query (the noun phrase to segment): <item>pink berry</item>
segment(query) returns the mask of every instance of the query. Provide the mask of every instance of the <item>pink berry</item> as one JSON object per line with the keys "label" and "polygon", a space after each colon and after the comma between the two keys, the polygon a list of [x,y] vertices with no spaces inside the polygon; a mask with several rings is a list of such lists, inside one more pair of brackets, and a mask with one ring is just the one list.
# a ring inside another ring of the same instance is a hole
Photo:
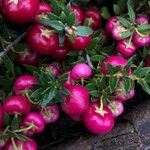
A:
{"label": "pink berry", "polygon": [[136,18],[135,22],[138,24],[148,24],[149,22],[147,17],[145,16],[140,16]]}

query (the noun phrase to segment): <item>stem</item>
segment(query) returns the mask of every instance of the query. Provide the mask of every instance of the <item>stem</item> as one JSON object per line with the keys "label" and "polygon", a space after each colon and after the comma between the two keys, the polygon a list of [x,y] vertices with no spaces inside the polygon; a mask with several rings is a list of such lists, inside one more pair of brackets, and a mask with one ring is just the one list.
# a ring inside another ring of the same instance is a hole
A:
{"label": "stem", "polygon": [[15,142],[14,138],[11,138],[11,141],[13,145],[14,150],[18,150],[17,146]]}
{"label": "stem", "polygon": [[84,79],[82,77],[81,81],[81,85],[84,86]]}
{"label": "stem", "polygon": [[137,29],[136,27],[135,30],[137,33],[138,34],[142,37],[145,37],[145,35],[141,34]]}
{"label": "stem", "polygon": [[100,111],[103,111],[103,106],[104,108],[103,103],[103,96],[101,96],[100,101]]}
{"label": "stem", "polygon": [[86,59],[89,66],[93,69],[94,68],[91,60],[90,59],[89,55],[87,53],[86,55]]}
{"label": "stem", "polygon": [[31,100],[29,95],[28,92],[25,92],[25,95],[31,103],[35,105],[39,104],[39,102],[35,102]]}
{"label": "stem", "polygon": [[6,47],[4,48],[2,52],[0,52],[0,58],[2,58],[11,50],[13,46],[17,44],[17,43],[21,41],[21,40],[26,34],[26,32],[23,33],[16,39]]}
{"label": "stem", "polygon": [[33,126],[35,125],[31,124],[26,128],[18,129],[19,130],[14,130],[15,134],[16,133],[27,131],[35,127]]}

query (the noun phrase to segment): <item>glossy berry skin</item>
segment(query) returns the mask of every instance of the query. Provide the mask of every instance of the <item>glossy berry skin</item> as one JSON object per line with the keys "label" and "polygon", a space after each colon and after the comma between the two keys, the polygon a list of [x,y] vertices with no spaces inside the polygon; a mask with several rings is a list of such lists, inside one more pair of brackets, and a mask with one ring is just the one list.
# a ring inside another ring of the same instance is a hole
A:
{"label": "glossy berry skin", "polygon": [[96,30],[99,29],[101,23],[102,17],[100,14],[99,10],[95,8],[89,8],[85,10],[85,21],[87,19],[89,21],[89,25],[90,25],[92,29]]}
{"label": "glossy berry skin", "polygon": [[29,113],[30,112],[32,107],[28,99],[22,96],[12,96],[4,100],[3,104],[3,108],[5,113],[13,114],[17,113],[22,114],[24,115]]}
{"label": "glossy berry skin", "polygon": [[135,53],[137,50],[136,46],[132,43],[134,42],[130,42],[130,44],[128,40],[120,40],[122,41],[118,41],[116,48],[118,52],[119,52],[125,56],[126,57],[130,57],[135,54]]}
{"label": "glossy berry skin", "polygon": [[31,112],[27,114],[24,119],[23,124],[24,127],[30,127],[28,126],[33,125],[33,128],[32,128],[25,133],[23,134],[28,135],[28,132],[32,132],[31,133],[33,132],[33,134],[38,133],[40,133],[44,130],[45,126],[45,121],[42,116],[41,114],[33,112]]}
{"label": "glossy berry skin", "polygon": [[99,107],[99,103],[93,103],[89,108],[85,114],[84,114],[83,118],[83,122],[84,124],[91,133],[98,134],[105,134],[109,132],[113,129],[115,122],[113,115],[109,108],[105,107],[103,109],[104,114],[101,114],[98,110],[100,106]]}
{"label": "glossy berry skin", "polygon": [[108,21],[106,25],[106,30],[110,35],[112,32],[112,30],[114,27],[115,26],[118,24],[118,18],[116,17],[111,17]]}
{"label": "glossy berry skin", "polygon": [[32,20],[36,15],[38,11],[39,4],[39,0],[2,0],[2,5],[3,13],[6,17],[9,20],[14,23],[27,23],[31,21],[32,21]]}
{"label": "glossy berry skin", "polygon": [[83,23],[84,19],[84,14],[82,10],[78,5],[72,4],[71,7],[71,12],[75,13],[75,17],[77,24],[81,25]]}
{"label": "glossy berry skin", "polygon": [[145,64],[146,67],[150,67],[150,57],[149,55],[146,59]]}
{"label": "glossy berry skin", "polygon": [[3,120],[4,114],[2,104],[0,104],[0,128],[3,124]]}
{"label": "glossy berry skin", "polygon": [[69,50],[68,49],[66,46],[60,45],[62,46],[60,46],[52,52],[51,56],[56,59],[60,60],[64,59],[67,55]]}
{"label": "glossy berry skin", "polygon": [[27,36],[27,41],[30,47],[36,51],[34,52],[36,52],[42,55],[46,55],[50,54],[58,47],[59,43],[59,39],[57,34],[52,30],[42,25],[37,24],[37,25],[34,26],[28,31]]}
{"label": "glossy berry skin", "polygon": [[67,46],[71,49],[73,49],[77,51],[81,51],[85,49],[90,43],[91,41],[91,37],[89,36],[75,36],[75,37],[74,41],[71,41],[67,35],[65,41],[65,42]]}
{"label": "glossy berry skin", "polygon": [[32,86],[38,82],[36,77],[35,77],[31,75],[22,75],[18,77],[17,77],[13,85],[13,91],[16,95],[20,95],[25,94],[22,92],[26,92],[28,90],[33,90],[33,87]]}
{"label": "glossy berry skin", "polygon": [[44,108],[40,111],[40,113],[45,121],[46,124],[52,124],[57,122],[59,118],[60,114],[60,110],[58,106],[59,105],[50,105],[52,106],[48,106]]}
{"label": "glossy berry skin", "polygon": [[36,23],[40,23],[40,18],[46,14],[48,13],[52,13],[53,9],[51,5],[45,2],[40,2],[39,5],[38,13],[36,17],[35,18],[34,22]]}
{"label": "glossy berry skin", "polygon": [[135,46],[138,47],[142,47],[150,45],[150,35],[148,34],[149,35],[144,35],[142,36],[137,33],[135,33],[132,40]]}
{"label": "glossy berry skin", "polygon": [[[18,150],[37,150],[37,145],[35,141],[31,139],[29,139],[25,141],[17,140],[15,140],[15,144],[16,144]],[[4,150],[15,150],[13,145],[11,141],[9,141],[6,145]]]}
{"label": "glossy berry skin", "polygon": [[115,100],[111,101],[108,105],[108,108],[111,110],[114,117],[118,117],[119,116],[124,112],[124,108],[123,103],[119,100]]}
{"label": "glossy berry skin", "polygon": [[131,90],[128,95],[125,91],[124,83],[121,81],[120,80],[118,87],[114,93],[114,95],[116,98],[117,99],[118,99],[123,102],[128,100],[134,97],[135,95],[135,89],[134,88],[132,89]]}
{"label": "glossy berry skin", "polygon": [[149,22],[147,17],[145,16],[140,16],[136,18],[135,22],[138,24],[148,24]]}
{"label": "glossy berry skin", "polygon": [[91,68],[86,64],[82,63],[80,64],[76,64],[73,68],[71,72],[71,78],[75,80],[83,79],[87,79],[91,77],[92,73],[92,72]]}
{"label": "glossy berry skin", "polygon": [[89,106],[89,94],[88,90],[84,87],[79,85],[71,85],[73,86],[68,86],[67,88],[70,93],[70,96],[65,96],[64,98],[64,102],[62,104],[62,110],[67,114],[72,116],[76,116],[83,115],[87,110]]}
{"label": "glossy berry skin", "polygon": [[103,62],[101,65],[101,69],[103,73],[103,74],[107,74],[108,73],[107,64],[109,64],[115,67],[118,66],[120,66],[122,68],[126,65],[127,61],[127,60],[120,56],[114,56],[116,55],[112,56],[114,55],[107,57]]}
{"label": "glossy berry skin", "polygon": [[22,64],[34,65],[38,63],[39,57],[37,53],[33,51],[27,50],[26,49],[25,53],[21,54],[18,54],[16,57],[17,63],[18,61],[20,65],[21,64],[24,65]]}
{"label": "glossy berry skin", "polygon": [[53,63],[49,64],[46,66],[46,71],[53,73],[54,77],[58,77],[59,73],[60,72],[58,67],[57,64]]}
{"label": "glossy berry skin", "polygon": [[126,32],[126,28],[123,26],[121,25],[117,25],[113,27],[115,28],[112,29],[112,36],[115,40],[119,40],[118,41],[123,39],[122,34],[125,30]]}

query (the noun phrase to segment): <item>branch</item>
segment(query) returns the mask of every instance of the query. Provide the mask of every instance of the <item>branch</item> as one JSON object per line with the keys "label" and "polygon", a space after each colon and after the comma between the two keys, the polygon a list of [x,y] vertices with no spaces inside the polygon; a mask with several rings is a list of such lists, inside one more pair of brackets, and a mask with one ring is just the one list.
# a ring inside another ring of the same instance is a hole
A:
{"label": "branch", "polygon": [[17,44],[17,43],[21,41],[21,40],[26,34],[26,32],[23,33],[11,43],[6,47],[3,49],[4,50],[0,52],[0,58],[2,58],[11,50],[13,46]]}

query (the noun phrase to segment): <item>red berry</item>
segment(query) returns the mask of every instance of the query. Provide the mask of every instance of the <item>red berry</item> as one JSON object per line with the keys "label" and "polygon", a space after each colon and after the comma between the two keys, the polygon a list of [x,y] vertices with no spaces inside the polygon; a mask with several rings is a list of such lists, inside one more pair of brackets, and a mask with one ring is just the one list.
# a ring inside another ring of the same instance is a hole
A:
{"label": "red berry", "polygon": [[36,17],[35,18],[35,23],[40,23],[40,18],[45,15],[45,14],[50,13],[54,10],[53,9],[51,5],[45,2],[40,2],[39,5],[38,13]]}
{"label": "red berry", "polygon": [[86,8],[85,15],[85,19],[89,21],[89,25],[95,30],[99,29],[101,23],[102,17],[100,14],[99,10],[95,8],[88,8],[87,10]]}
{"label": "red berry", "polygon": [[72,4],[71,7],[71,12],[75,13],[76,19],[77,24],[82,24],[84,20],[84,14],[81,8],[77,5]]}
{"label": "red berry", "polygon": [[4,100],[3,105],[4,112],[11,114],[19,113],[22,114],[28,114],[31,110],[32,107],[29,101],[29,100],[22,96],[12,96]]}
{"label": "red berry", "polygon": [[[17,148],[17,150],[37,150],[37,145],[35,141],[31,139],[29,139],[25,141],[17,140],[14,141]],[[5,150],[15,150],[13,143],[10,141],[6,144]]]}
{"label": "red berry", "polygon": [[57,64],[53,63],[49,64],[46,66],[46,71],[53,73],[54,76],[57,77],[58,77],[59,73],[60,72]]}
{"label": "red berry", "polygon": [[71,72],[71,78],[75,80],[82,79],[90,78],[92,74],[92,70],[91,69],[87,64],[82,63],[80,64],[76,64],[73,68]]}
{"label": "red berry", "polygon": [[118,18],[116,17],[111,17],[108,21],[106,25],[106,31],[111,34],[112,32],[112,30],[114,27],[115,26],[118,24]]}
{"label": "red berry", "polygon": [[140,16],[136,18],[135,22],[138,24],[148,24],[149,22],[147,17],[145,16]]}
{"label": "red berry", "polygon": [[35,77],[31,75],[22,75],[18,77],[17,77],[15,81],[13,86],[13,90],[16,95],[20,95],[25,94],[22,92],[26,92],[28,90],[33,90],[33,87],[32,86],[38,82],[36,77]]}
{"label": "red berry", "polygon": [[59,44],[59,39],[57,34],[52,30],[44,26],[40,25],[36,25],[32,27],[27,34],[27,41],[30,47],[36,51],[38,53],[42,55],[50,54],[57,49],[57,48]]}
{"label": "red berry", "polygon": [[114,100],[110,102],[108,106],[108,107],[112,112],[113,116],[116,117],[120,116],[124,111],[124,107],[122,102],[119,100]]}
{"label": "red berry", "polygon": [[133,41],[129,42],[129,40],[120,40],[122,41],[118,41],[116,48],[118,51],[119,52],[125,56],[126,57],[130,57],[135,54],[136,50],[137,50],[136,46],[131,42]]}
{"label": "red berry", "polygon": [[97,103],[93,103],[89,108],[86,113],[85,113],[83,117],[83,121],[85,125],[89,131],[95,134],[105,134],[109,132],[113,129],[115,121],[112,113],[107,107],[104,107],[103,110],[100,110],[99,105],[101,104]]}
{"label": "red berry", "polygon": [[63,46],[60,46],[52,52],[51,56],[56,59],[60,60],[64,59],[67,55],[69,50],[68,49],[67,47],[62,45]]}
{"label": "red berry", "polygon": [[146,59],[145,64],[146,67],[150,67],[150,57],[149,55]]}
{"label": "red berry", "polygon": [[36,15],[38,11],[39,4],[39,0],[2,0],[2,5],[3,13],[6,17],[6,18],[12,22],[17,23],[26,23],[32,21],[32,20]]}
{"label": "red berry", "polygon": [[52,106],[48,106],[44,108],[40,111],[40,113],[45,121],[45,123],[50,124],[57,122],[59,118],[60,109],[59,109],[58,105],[50,105]]}
{"label": "red berry", "polygon": [[65,96],[64,98],[64,102],[62,104],[62,108],[65,113],[72,116],[76,116],[84,114],[87,110],[89,106],[89,93],[85,87],[78,85],[71,85],[73,86],[68,86],[67,88],[70,93],[70,96]]}
{"label": "red berry", "polygon": [[38,55],[36,52],[30,50],[26,50],[25,53],[21,54],[18,54],[16,58],[17,59],[17,63],[18,62],[21,64],[25,64],[34,65],[38,63],[39,56]]}
{"label": "red berry", "polygon": [[150,45],[150,35],[149,34],[147,35],[140,35],[137,33],[135,33],[132,40],[135,46],[138,47],[142,47]]}
{"label": "red berry", "polygon": [[4,114],[2,105],[0,103],[0,127],[3,126],[3,120]]}
{"label": "red berry", "polygon": [[31,129],[24,133],[24,134],[28,135],[28,132],[33,132],[33,134],[38,133],[40,133],[44,130],[45,126],[45,121],[42,116],[41,114],[33,112],[28,113],[25,117],[23,122],[23,126],[26,127],[33,126]]}
{"label": "red berry", "polygon": [[75,39],[72,41],[67,35],[65,41],[67,46],[71,49],[78,50],[76,51],[81,51],[85,49],[90,43],[91,41],[91,37],[89,36],[75,36]]}
{"label": "red berry", "polygon": [[103,74],[107,74],[108,73],[107,64],[109,64],[115,67],[118,66],[120,66],[122,68],[126,65],[127,61],[127,59],[126,61],[123,57],[119,56],[110,56],[106,58],[101,65],[101,67]]}

